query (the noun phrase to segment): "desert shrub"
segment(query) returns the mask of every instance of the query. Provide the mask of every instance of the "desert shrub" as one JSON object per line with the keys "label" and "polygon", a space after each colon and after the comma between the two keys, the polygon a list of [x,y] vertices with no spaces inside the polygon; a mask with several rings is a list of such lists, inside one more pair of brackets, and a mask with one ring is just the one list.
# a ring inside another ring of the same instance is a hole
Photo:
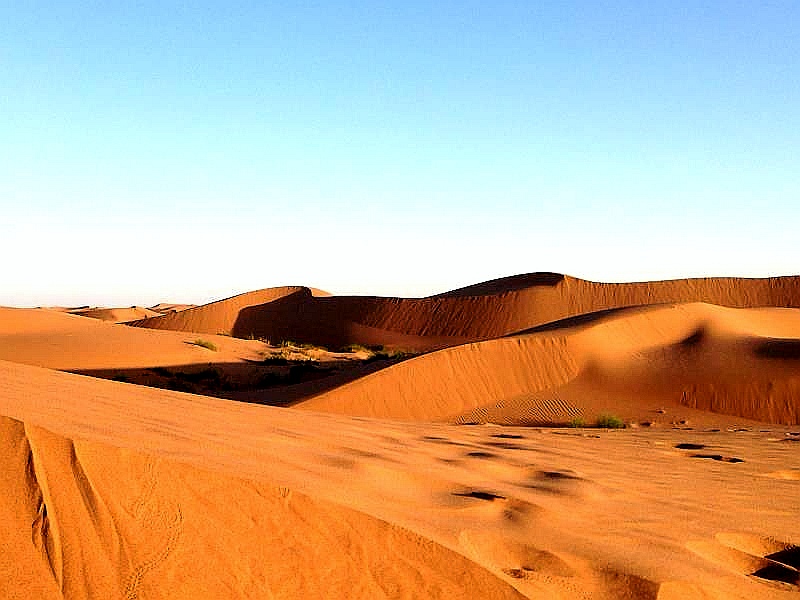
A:
{"label": "desert shrub", "polygon": [[217,351],[217,346],[213,343],[207,340],[201,339],[196,339],[193,343],[194,345],[202,347],[212,351]]}
{"label": "desert shrub", "polygon": [[264,357],[261,362],[266,365],[285,365],[289,363],[289,360],[282,354],[271,354]]}
{"label": "desert shrub", "polygon": [[598,417],[596,422],[596,426],[600,428],[613,429],[618,429],[625,428],[625,424],[623,420],[616,416],[607,414],[603,414]]}
{"label": "desert shrub", "polygon": [[577,416],[572,418],[569,422],[569,426],[573,428],[586,428],[586,423],[583,417]]}
{"label": "desert shrub", "polygon": [[371,351],[366,347],[360,344],[349,344],[344,346],[339,350],[342,352],[349,353],[366,352]]}
{"label": "desert shrub", "polygon": [[368,363],[380,360],[396,360],[398,361],[413,357],[416,354],[402,350],[381,350],[379,351],[373,351],[374,353],[368,358],[364,362]]}

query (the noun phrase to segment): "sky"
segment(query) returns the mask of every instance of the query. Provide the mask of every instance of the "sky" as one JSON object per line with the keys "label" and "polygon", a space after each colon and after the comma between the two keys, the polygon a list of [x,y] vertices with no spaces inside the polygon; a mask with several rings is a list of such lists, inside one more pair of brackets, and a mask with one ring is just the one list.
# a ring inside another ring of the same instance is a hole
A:
{"label": "sky", "polygon": [[697,276],[764,276],[800,273],[800,5],[796,1],[542,2],[237,2],[0,2],[0,305],[145,305],[163,301],[200,303],[255,289],[280,285],[309,285],[340,294],[422,296],[501,276],[537,271],[555,271],[597,281],[632,281]]}

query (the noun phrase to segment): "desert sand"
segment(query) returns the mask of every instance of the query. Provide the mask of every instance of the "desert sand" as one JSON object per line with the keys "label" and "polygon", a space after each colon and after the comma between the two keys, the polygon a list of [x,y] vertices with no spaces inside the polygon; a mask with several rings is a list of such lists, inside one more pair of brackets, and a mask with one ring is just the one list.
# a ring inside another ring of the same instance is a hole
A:
{"label": "desert sand", "polygon": [[[150,308],[0,309],[0,487],[0,598],[612,598],[655,599],[793,598],[800,590],[800,328],[800,278],[740,279],[726,278],[606,285],[554,274],[529,274],[482,283],[424,299],[340,297],[302,286],[264,289],[201,306],[160,304]],[[191,380],[185,373],[219,370],[230,385],[252,379],[246,388],[202,386],[192,393],[157,388]],[[624,430],[593,426],[603,414],[625,424]]]}

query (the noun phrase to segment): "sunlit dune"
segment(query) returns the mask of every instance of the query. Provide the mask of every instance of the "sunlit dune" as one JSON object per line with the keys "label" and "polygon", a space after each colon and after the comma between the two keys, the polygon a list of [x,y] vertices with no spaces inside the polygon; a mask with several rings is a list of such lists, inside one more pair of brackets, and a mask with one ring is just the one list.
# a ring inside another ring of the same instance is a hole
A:
{"label": "sunlit dune", "polygon": [[303,286],[261,289],[202,306],[162,304],[147,308],[0,309],[0,598],[85,599],[208,598],[504,598],[678,600],[793,598],[800,589],[800,460],[800,278],[687,280],[603,285],[547,272],[494,280],[422,299],[334,296]]}

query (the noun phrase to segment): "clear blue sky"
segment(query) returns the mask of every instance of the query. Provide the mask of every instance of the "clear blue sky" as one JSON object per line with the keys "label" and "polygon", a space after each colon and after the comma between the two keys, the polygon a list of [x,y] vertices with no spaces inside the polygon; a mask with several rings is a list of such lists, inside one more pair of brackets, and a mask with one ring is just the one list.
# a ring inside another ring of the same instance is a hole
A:
{"label": "clear blue sky", "polygon": [[165,300],[199,302],[271,285],[305,284],[345,294],[422,295],[509,274],[549,269],[595,280],[619,281],[706,275],[800,274],[800,3],[720,2],[405,2],[379,7],[377,2],[220,3],[0,3],[0,304],[142,304]]}

